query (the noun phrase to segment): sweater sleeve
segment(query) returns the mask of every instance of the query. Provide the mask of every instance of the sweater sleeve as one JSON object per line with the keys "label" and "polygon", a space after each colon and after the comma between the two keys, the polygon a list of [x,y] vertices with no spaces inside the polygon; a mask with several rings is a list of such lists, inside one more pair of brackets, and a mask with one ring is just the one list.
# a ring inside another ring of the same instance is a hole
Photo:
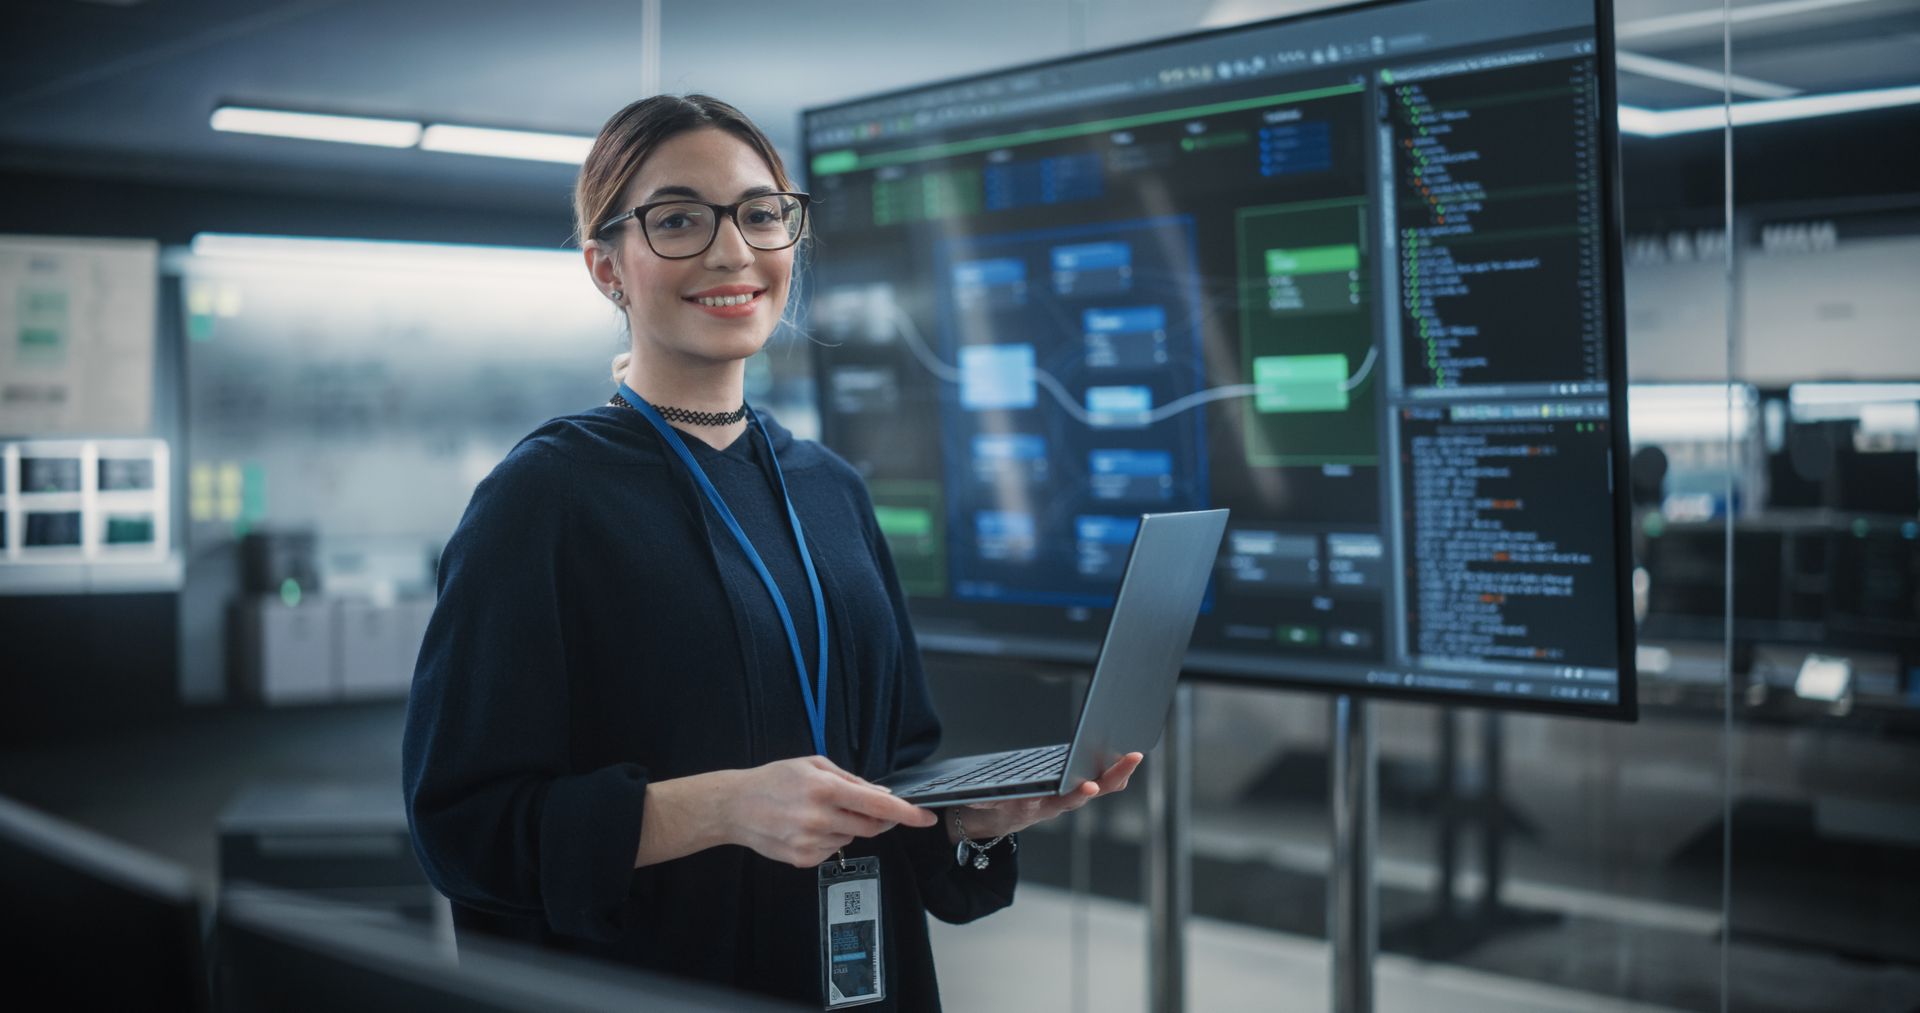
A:
{"label": "sweater sleeve", "polygon": [[[971,922],[1012,904],[1018,876],[1017,854],[1010,842],[991,849],[989,867],[983,871],[959,864],[947,835],[948,810],[937,810],[942,820],[928,828],[899,827],[889,833],[900,835],[902,847],[911,860],[928,913],[952,924]],[[933,707],[904,592],[888,547],[862,489],[863,526],[883,578],[898,629],[902,654],[897,700],[895,770],[925,761],[939,747],[942,726]]]}
{"label": "sweater sleeve", "polygon": [[414,849],[430,881],[452,900],[487,912],[543,918],[555,933],[607,940],[624,932],[621,915],[633,878],[648,775],[633,763],[577,772],[571,762],[566,630],[568,589],[561,577],[571,486],[567,460],[536,443],[523,443],[478,487],[443,556],[438,581],[439,597],[420,651],[409,698],[403,740],[403,788]]}

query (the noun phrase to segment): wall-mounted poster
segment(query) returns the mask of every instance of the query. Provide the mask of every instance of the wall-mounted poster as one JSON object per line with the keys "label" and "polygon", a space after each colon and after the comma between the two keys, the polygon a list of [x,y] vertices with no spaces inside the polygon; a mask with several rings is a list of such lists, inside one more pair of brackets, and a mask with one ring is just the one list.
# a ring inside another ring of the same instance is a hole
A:
{"label": "wall-mounted poster", "polygon": [[0,436],[135,435],[151,431],[159,244],[149,241],[0,235]]}

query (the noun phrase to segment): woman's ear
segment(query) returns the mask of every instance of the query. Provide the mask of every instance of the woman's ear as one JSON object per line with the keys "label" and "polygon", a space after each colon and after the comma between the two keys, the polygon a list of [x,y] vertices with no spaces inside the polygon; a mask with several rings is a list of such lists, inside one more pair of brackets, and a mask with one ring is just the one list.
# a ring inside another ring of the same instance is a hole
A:
{"label": "woman's ear", "polygon": [[597,288],[605,295],[623,290],[619,267],[611,247],[600,240],[588,240],[581,248],[589,274]]}

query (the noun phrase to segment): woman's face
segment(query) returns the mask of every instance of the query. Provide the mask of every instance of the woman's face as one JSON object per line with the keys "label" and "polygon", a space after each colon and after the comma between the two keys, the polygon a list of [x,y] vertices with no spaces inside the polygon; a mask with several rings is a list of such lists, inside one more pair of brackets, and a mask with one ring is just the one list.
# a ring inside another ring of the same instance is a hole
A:
{"label": "woman's face", "polygon": [[[712,244],[701,254],[683,259],[665,259],[652,252],[637,221],[625,221],[606,241],[618,245],[618,287],[623,289],[636,342],[652,342],[663,351],[714,363],[747,358],[758,352],[778,324],[788,299],[795,246],[773,252],[749,247],[735,223],[722,218]],[[704,128],[675,136],[659,145],[642,165],[623,196],[620,209],[680,197],[726,205],[757,193],[781,190],[765,160],[743,140],[718,128]],[[719,299],[736,305],[713,305]]]}

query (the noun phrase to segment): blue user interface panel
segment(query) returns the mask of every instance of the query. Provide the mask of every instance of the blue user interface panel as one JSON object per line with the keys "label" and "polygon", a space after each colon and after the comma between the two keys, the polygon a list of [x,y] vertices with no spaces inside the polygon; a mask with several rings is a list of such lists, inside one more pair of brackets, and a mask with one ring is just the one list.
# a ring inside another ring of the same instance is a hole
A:
{"label": "blue user interface panel", "polygon": [[1209,501],[1204,434],[1199,416],[1178,406],[1205,388],[1193,222],[1171,217],[945,240],[937,244],[944,345],[957,355],[958,382],[940,386],[941,481],[950,525],[959,527],[967,550],[950,557],[950,593],[963,600],[1097,607],[1110,604],[1141,509],[1201,509]]}
{"label": "blue user interface panel", "polygon": [[1234,512],[1188,660],[1191,670],[1228,677],[1629,718],[1634,714],[1623,492],[1612,481],[1625,452],[1609,10],[1589,0],[1410,0],[1264,23],[909,90],[807,112],[803,125],[817,239],[809,309],[824,440],[864,473],[927,647],[1079,660],[1096,649],[1140,513],[1228,506]]}

